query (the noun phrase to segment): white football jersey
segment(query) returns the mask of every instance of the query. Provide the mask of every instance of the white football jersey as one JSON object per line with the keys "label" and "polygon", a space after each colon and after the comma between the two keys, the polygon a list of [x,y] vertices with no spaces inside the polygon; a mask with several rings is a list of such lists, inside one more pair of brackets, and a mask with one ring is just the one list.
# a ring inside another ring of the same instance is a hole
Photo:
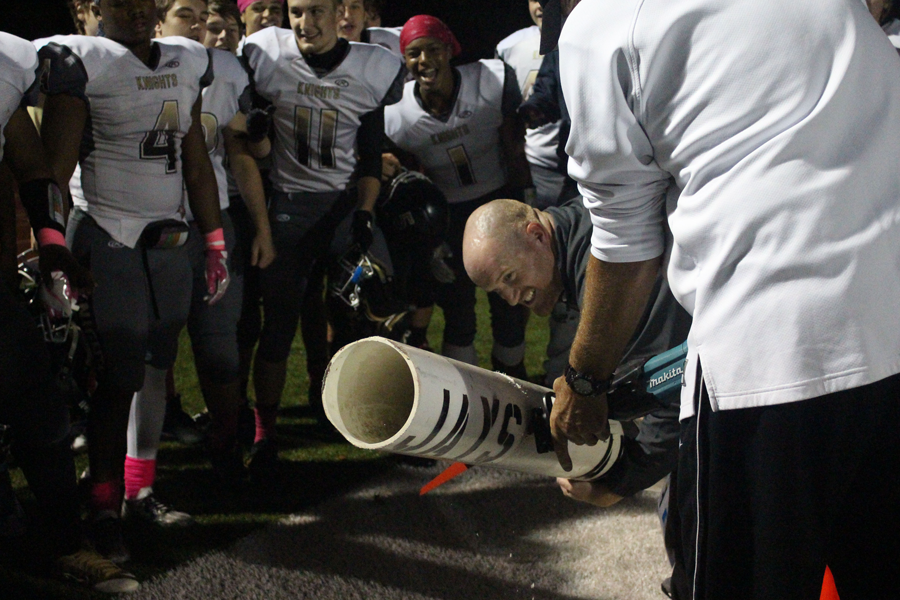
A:
{"label": "white football jersey", "polygon": [[[525,101],[530,95],[543,59],[539,51],[541,34],[539,26],[534,25],[513,33],[498,44],[496,50],[498,57],[511,66],[515,70],[522,94]],[[533,129],[526,129],[526,153],[529,163],[550,169],[557,169],[559,161],[557,151],[559,140],[559,121]]]}
{"label": "white football jersey", "polygon": [[200,44],[179,36],[154,40],[154,68],[147,66],[124,46],[107,38],[79,36],[57,36],[37,42],[43,70],[42,91],[48,94],[64,93],[83,99],[88,109],[80,155],[81,181],[88,214],[117,241],[133,248],[146,225],[157,220],[183,217],[182,201],[183,189],[181,142],[191,125],[191,110],[202,89],[213,80],[213,66],[207,50]]}
{"label": "white football jersey", "polygon": [[15,111],[23,105],[29,105],[34,103],[33,92],[37,89],[36,85],[38,66],[38,57],[34,47],[30,42],[7,33],[0,32],[0,160],[2,160],[5,141],[3,133],[7,123]]}
{"label": "white football jersey", "polygon": [[[236,57],[226,50],[210,49],[215,77],[212,83],[202,90],[202,107],[201,122],[208,152],[216,175],[220,207],[223,210],[229,207],[229,192],[225,160],[226,156],[223,137],[225,128],[239,111],[246,113],[250,111],[251,99],[248,75]],[[187,220],[194,219],[185,195],[185,206]]]}
{"label": "white football jersey", "polygon": [[356,138],[361,116],[397,99],[391,97],[402,76],[402,66],[395,56],[380,46],[351,42],[348,54],[334,69],[320,78],[301,55],[292,30],[271,27],[249,36],[243,50],[243,56],[251,71],[256,93],[275,105],[274,121],[276,137],[273,147],[274,165],[270,176],[275,190],[283,192],[325,192],[345,189],[356,166]]}
{"label": "white football jersey", "polygon": [[375,44],[383,47],[387,49],[398,56],[402,56],[400,49],[400,34],[402,27],[385,28],[379,27],[371,27],[366,29],[368,36],[367,43]]}
{"label": "white football jersey", "polygon": [[402,101],[385,109],[385,128],[387,136],[400,148],[415,155],[424,168],[426,174],[444,193],[450,203],[462,202],[480,197],[505,185],[506,177],[502,157],[499,129],[503,121],[502,106],[505,72],[504,62],[498,60],[481,60],[458,68],[461,78],[457,98],[446,121],[440,120],[425,111],[415,93],[415,80],[405,84]]}

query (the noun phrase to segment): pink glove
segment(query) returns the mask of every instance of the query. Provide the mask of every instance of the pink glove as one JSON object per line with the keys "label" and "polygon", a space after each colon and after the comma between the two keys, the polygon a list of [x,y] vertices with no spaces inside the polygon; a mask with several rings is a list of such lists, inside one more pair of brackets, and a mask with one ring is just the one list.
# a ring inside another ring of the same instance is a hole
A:
{"label": "pink glove", "polygon": [[227,253],[225,249],[224,230],[220,228],[204,235],[206,250],[206,276],[208,288],[208,294],[204,299],[211,305],[219,301],[226,292],[230,279],[227,268]]}

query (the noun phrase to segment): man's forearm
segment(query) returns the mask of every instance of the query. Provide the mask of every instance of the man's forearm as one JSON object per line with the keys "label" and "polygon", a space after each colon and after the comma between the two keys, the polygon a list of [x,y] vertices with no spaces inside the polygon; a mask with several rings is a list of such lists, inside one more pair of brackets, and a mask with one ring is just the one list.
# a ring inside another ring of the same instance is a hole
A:
{"label": "man's forearm", "polygon": [[361,210],[374,211],[375,204],[381,189],[381,184],[378,178],[365,176],[359,179],[357,184],[358,190],[359,202],[357,208]]}
{"label": "man's forearm", "polygon": [[200,163],[196,164],[186,162],[184,168],[184,181],[188,196],[189,207],[202,233],[207,233],[222,227],[215,175],[211,165],[207,159],[207,164]]}
{"label": "man's forearm", "polygon": [[577,371],[600,378],[608,378],[618,365],[644,311],[659,272],[661,261],[660,257],[645,261],[628,263],[612,263],[601,261],[591,255],[587,267],[584,296],[579,327],[570,352],[569,362]]}
{"label": "man's forearm", "polygon": [[231,170],[240,193],[244,201],[257,232],[263,232],[266,236],[270,235],[270,228],[268,220],[263,183],[256,162],[247,147],[249,142],[225,129],[225,144]]}

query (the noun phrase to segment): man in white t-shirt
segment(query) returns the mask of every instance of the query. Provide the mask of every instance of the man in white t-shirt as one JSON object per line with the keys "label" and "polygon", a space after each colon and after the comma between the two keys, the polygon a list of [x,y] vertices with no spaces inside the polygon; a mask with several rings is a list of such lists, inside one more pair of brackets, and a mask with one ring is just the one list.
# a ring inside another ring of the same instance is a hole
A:
{"label": "man in white t-shirt", "polygon": [[[856,1],[692,0],[684,2],[599,0],[580,4],[570,13],[559,41],[561,81],[572,119],[569,170],[593,216],[592,252],[581,322],[565,377],[558,380],[551,424],[562,465],[569,465],[566,443],[591,444],[607,434],[605,387],[646,299],[665,249],[661,208],[666,204],[672,238],[667,273],[673,293],[693,317],[682,399],[683,434],[677,493],[683,527],[683,557],[696,598],[817,598],[826,564],[832,569],[841,598],[887,598],[900,590],[899,483],[892,475],[900,469],[900,324],[895,314],[900,296],[900,175],[894,165],[900,150],[900,66],[895,52],[862,3]],[[568,3],[546,0],[544,34],[550,8],[560,17]]]}

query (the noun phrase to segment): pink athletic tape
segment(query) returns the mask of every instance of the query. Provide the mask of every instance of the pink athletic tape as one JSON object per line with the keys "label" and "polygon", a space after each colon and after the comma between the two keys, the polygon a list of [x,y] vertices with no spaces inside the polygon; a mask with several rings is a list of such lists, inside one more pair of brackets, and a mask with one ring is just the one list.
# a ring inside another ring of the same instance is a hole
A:
{"label": "pink athletic tape", "polygon": [[225,248],[224,232],[223,228],[219,228],[208,233],[204,234],[205,244],[207,249],[211,249],[220,250]]}
{"label": "pink athletic tape", "polygon": [[121,488],[119,483],[110,481],[111,482],[96,482],[91,485],[90,494],[90,504],[92,509],[96,511],[110,510],[118,513],[121,507]]}
{"label": "pink athletic tape", "polygon": [[129,456],[126,456],[124,466],[124,475],[125,493],[126,499],[132,500],[136,498],[141,489],[152,486],[155,480],[156,468],[156,459],[142,459]]}
{"label": "pink athletic tape", "polygon": [[65,238],[62,233],[55,229],[46,227],[36,231],[36,236],[39,246],[56,245],[66,246]]}

